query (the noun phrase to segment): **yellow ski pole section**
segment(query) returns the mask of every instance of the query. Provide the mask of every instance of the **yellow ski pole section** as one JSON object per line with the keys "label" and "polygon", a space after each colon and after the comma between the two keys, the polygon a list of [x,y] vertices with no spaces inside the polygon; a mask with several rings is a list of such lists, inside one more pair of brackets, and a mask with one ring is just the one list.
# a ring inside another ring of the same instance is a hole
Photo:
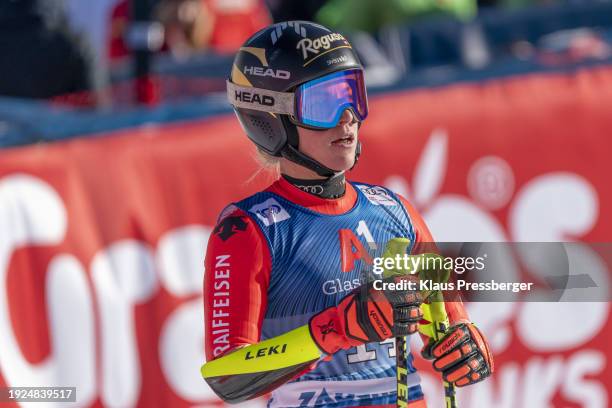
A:
{"label": "yellow ski pole section", "polygon": [[226,355],[208,362],[201,367],[201,373],[204,378],[271,371],[306,363],[320,358],[321,353],[311,337],[307,324],[287,333],[259,343],[238,349]]}
{"label": "yellow ski pole section", "polygon": [[[435,290],[432,296],[435,299],[432,299],[430,304],[422,304],[422,310],[424,315],[424,319],[432,323],[423,326],[428,326],[430,327],[418,328],[420,332],[426,335],[433,334],[432,339],[436,341],[440,339],[445,334],[449,327],[449,322],[441,292]],[[444,381],[445,397],[445,404],[446,408],[457,408],[457,405],[455,391],[455,386],[451,383]]]}
{"label": "yellow ski pole section", "polygon": [[[449,328],[449,321],[446,311],[442,292],[437,290],[421,291],[422,298],[427,301],[420,306],[423,314],[423,319],[431,323],[425,324],[419,324],[419,332],[435,341],[439,340]],[[419,280],[429,280],[440,283],[448,281],[450,275],[450,270],[444,268],[443,256],[433,253],[410,255],[421,257],[418,268],[414,270],[399,269],[396,267],[384,269],[383,277],[411,274],[418,274]],[[407,372],[406,362],[407,358],[406,346],[407,339],[403,337],[397,337],[396,341],[397,407],[408,407],[408,389],[406,380]],[[406,254],[411,241],[406,238],[393,238],[387,242],[382,258],[394,258],[398,255],[402,257]],[[444,381],[445,393],[445,408],[457,408],[454,385]],[[429,268],[429,266],[438,264],[442,268]],[[442,262],[435,262],[438,258]]]}
{"label": "yellow ski pole section", "polygon": [[[424,298],[429,303],[423,303],[421,307],[424,317],[423,319],[430,322],[429,324],[419,325],[419,331],[426,336],[436,341],[443,337],[449,327],[449,321],[445,306],[443,294],[439,289],[422,293]],[[450,276],[450,270],[442,268],[443,269],[424,269],[418,272],[420,280],[429,280],[440,283],[446,282]],[[445,404],[446,408],[457,408],[455,390],[455,386],[451,383],[445,381],[443,382],[445,393]],[[442,258],[439,254],[425,254],[431,259],[438,258]],[[426,262],[426,264],[435,264],[435,262]]]}
{"label": "yellow ski pole section", "polygon": [[[408,374],[407,359],[407,344],[408,340],[406,336],[400,336],[395,338],[396,357],[397,397],[397,407],[408,408],[408,391],[407,378]],[[402,256],[407,253],[407,250],[410,244],[410,240],[406,238],[395,238],[388,241],[383,252],[382,258],[389,258],[394,259],[397,255]],[[383,278],[398,275],[405,275],[407,271],[394,268],[385,268],[383,274]]]}

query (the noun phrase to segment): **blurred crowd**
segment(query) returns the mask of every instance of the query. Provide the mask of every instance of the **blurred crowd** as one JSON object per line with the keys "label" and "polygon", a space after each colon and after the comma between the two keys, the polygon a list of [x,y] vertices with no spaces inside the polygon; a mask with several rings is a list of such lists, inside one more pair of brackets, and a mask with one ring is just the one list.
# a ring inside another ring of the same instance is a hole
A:
{"label": "blurred crowd", "polygon": [[109,72],[119,66],[132,64],[135,56],[166,54],[177,60],[186,60],[194,56],[208,53],[231,54],[254,32],[273,22],[296,19],[316,21],[340,31],[372,34],[385,27],[398,24],[409,25],[442,15],[460,21],[468,21],[488,9],[501,8],[516,9],[529,6],[563,2],[559,0],[318,0],[302,1],[280,0],[0,0],[0,96],[47,99],[59,95],[83,92],[95,96],[88,99],[85,104],[97,105],[100,90],[108,80]]}

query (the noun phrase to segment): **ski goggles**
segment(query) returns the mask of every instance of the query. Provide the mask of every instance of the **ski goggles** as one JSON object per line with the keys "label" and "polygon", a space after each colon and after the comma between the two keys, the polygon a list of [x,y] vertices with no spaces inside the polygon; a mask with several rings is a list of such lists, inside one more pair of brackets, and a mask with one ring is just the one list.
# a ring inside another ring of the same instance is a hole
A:
{"label": "ski goggles", "polygon": [[329,129],[337,126],[344,111],[350,109],[358,121],[364,121],[368,114],[367,97],[362,69],[352,69],[333,73],[305,83],[297,87],[294,92],[279,92],[251,87],[243,87],[227,81],[227,93],[230,103],[236,107],[289,115],[292,122],[302,126],[317,129]]}

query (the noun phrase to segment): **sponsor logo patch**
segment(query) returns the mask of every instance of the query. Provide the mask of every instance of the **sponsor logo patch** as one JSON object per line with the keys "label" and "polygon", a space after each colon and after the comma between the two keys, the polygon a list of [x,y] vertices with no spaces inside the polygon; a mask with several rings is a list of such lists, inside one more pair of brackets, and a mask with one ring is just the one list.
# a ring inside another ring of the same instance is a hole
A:
{"label": "sponsor logo patch", "polygon": [[343,55],[341,56],[329,59],[326,62],[327,65],[332,65],[337,64],[344,63],[348,61],[348,57],[345,55]]}
{"label": "sponsor logo patch", "polygon": [[306,37],[306,31],[305,27],[301,26],[299,22],[282,22],[274,25],[274,29],[271,33],[271,40],[273,45],[280,39],[283,34],[283,31],[289,27],[294,29],[296,33],[302,37]]}
{"label": "sponsor logo patch", "polygon": [[318,325],[320,331],[322,335],[322,340],[325,340],[326,335],[330,334],[331,333],[338,333],[338,332],[335,328],[334,321],[330,319],[328,323],[323,325]]}
{"label": "sponsor logo patch", "polygon": [[321,49],[328,50],[335,43],[340,41],[346,46],[348,45],[348,41],[340,34],[336,33],[332,33],[314,39],[308,38],[303,39],[298,42],[296,48],[302,52],[302,56],[305,61],[311,54],[319,54]]}
{"label": "sponsor logo patch", "polygon": [[251,47],[241,47],[240,51],[246,52],[254,56],[258,59],[262,66],[243,66],[243,73],[246,75],[252,75],[264,77],[271,77],[279,79],[290,79],[290,72],[283,70],[277,70],[270,68],[266,56],[266,50],[261,48]]}
{"label": "sponsor logo patch", "polygon": [[267,347],[260,348],[252,352],[248,351],[245,356],[245,360],[249,360],[257,358],[260,358],[272,355],[280,354],[284,354],[287,349],[287,344],[281,344],[277,345],[274,345]]}
{"label": "sponsor logo patch", "polygon": [[370,202],[375,205],[394,206],[398,204],[385,189],[379,186],[375,186],[357,185],[357,186]]}
{"label": "sponsor logo patch", "polygon": [[243,73],[258,76],[265,77],[269,76],[278,79],[290,79],[290,72],[283,70],[276,70],[269,68],[257,67],[245,66],[243,69]]}
{"label": "sponsor logo patch", "polygon": [[253,104],[258,104],[264,106],[274,106],[275,102],[274,98],[269,95],[261,95],[257,93],[235,90],[235,100]]}
{"label": "sponsor logo patch", "polygon": [[290,217],[289,213],[273,198],[270,198],[265,201],[250,208],[249,212],[253,213],[263,222],[265,226],[269,226],[276,223],[289,219]]}
{"label": "sponsor logo patch", "polygon": [[225,241],[238,232],[246,229],[248,224],[244,221],[244,217],[240,216],[228,216],[223,219],[219,223],[215,228],[213,232],[219,236],[223,241]]}
{"label": "sponsor logo patch", "polygon": [[297,185],[295,186],[302,190],[309,193],[318,195],[323,193],[324,189],[322,185]]}
{"label": "sponsor logo patch", "polygon": [[462,338],[463,334],[461,331],[457,331],[454,333],[447,339],[435,350],[435,354],[439,356],[445,353],[452,348],[454,348],[457,342]]}
{"label": "sponsor logo patch", "polygon": [[383,324],[379,315],[375,310],[370,310],[369,315],[371,318],[376,324],[380,331],[385,337],[382,338],[385,338],[389,334],[384,324]]}

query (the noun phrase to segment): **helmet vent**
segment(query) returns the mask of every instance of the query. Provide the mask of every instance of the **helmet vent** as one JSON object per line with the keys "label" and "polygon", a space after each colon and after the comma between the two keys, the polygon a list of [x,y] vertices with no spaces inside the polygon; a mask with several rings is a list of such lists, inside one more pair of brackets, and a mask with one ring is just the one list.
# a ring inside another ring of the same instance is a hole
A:
{"label": "helmet vent", "polygon": [[254,117],[250,117],[251,123],[252,125],[262,131],[267,137],[271,138],[273,135],[273,131],[271,126],[269,122],[265,120],[258,118]]}

